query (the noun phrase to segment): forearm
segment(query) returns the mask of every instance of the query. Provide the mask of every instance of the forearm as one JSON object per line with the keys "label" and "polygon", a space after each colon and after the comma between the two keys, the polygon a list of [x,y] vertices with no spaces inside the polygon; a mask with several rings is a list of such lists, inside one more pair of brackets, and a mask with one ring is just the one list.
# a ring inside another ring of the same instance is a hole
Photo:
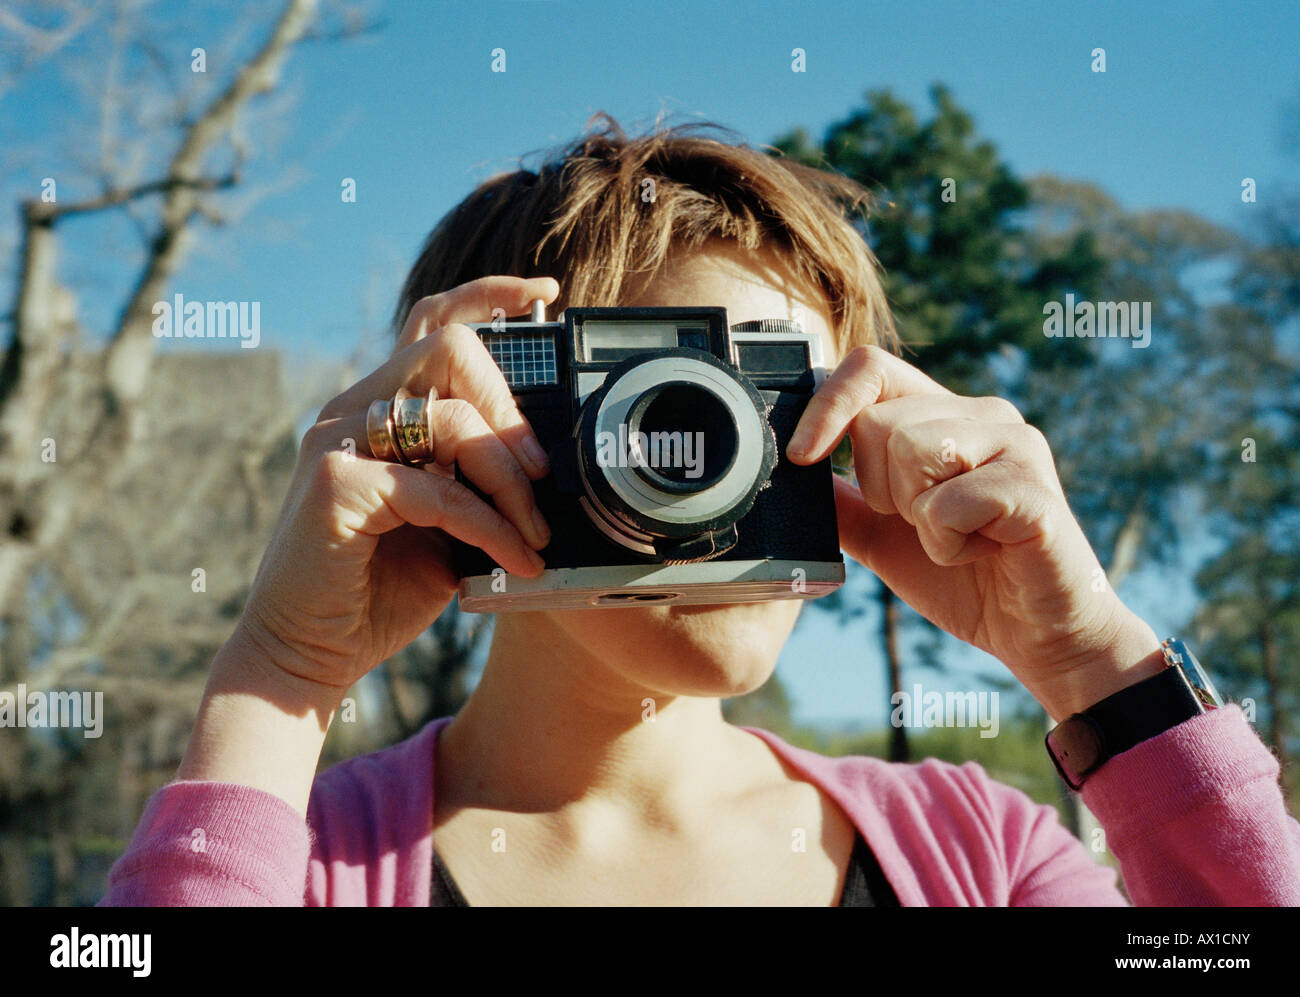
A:
{"label": "forearm", "polygon": [[300,679],[280,669],[239,629],[216,655],[191,739],[177,775],[178,780],[226,782],[248,786],[277,795],[305,817],[310,791],[330,720],[345,690]]}

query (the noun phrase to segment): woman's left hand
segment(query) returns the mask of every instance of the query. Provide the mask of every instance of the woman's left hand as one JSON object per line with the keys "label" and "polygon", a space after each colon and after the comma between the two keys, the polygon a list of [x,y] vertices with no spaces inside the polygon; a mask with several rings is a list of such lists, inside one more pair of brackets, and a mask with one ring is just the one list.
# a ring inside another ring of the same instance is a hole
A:
{"label": "woman's left hand", "polygon": [[869,568],[902,599],[937,626],[1000,659],[1058,721],[1163,668],[1155,632],[1126,607],[1109,587],[1101,565],[1067,504],[1046,438],[1002,398],[958,396],[883,348],[859,347],[849,353],[810,401],[786,453],[794,463],[807,464],[827,457],[847,431],[851,436],[859,490],[842,479],[834,483],[842,549]]}

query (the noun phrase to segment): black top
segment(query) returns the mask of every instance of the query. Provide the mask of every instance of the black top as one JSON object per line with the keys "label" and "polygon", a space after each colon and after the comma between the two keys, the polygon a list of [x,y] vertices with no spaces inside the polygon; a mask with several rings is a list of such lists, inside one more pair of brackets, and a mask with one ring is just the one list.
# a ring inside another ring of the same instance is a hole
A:
{"label": "black top", "polygon": [[[900,907],[897,896],[888,882],[874,854],[859,832],[855,840],[838,906],[845,907]],[[470,907],[435,849],[433,853],[433,868],[431,888],[431,906]]]}

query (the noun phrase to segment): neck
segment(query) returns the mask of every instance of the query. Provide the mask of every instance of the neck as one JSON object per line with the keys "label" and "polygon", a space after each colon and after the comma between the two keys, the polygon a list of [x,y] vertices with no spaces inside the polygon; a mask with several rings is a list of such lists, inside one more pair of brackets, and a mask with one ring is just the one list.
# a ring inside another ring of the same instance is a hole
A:
{"label": "neck", "polygon": [[768,752],[756,738],[723,722],[719,698],[672,697],[638,684],[571,638],[545,614],[514,613],[499,615],[484,675],[463,709],[440,735],[438,792],[448,805],[548,813],[577,804],[608,804],[621,811],[668,820],[716,794],[721,784],[735,788],[745,769]]}

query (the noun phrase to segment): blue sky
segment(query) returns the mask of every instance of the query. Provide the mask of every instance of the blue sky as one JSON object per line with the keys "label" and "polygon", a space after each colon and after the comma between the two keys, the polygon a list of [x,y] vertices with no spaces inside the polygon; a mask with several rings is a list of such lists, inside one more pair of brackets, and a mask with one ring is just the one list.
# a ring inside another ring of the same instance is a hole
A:
{"label": "blue sky", "polygon": [[[944,81],[1016,173],[1048,172],[1098,182],[1127,207],[1180,207],[1232,226],[1248,227],[1252,208],[1239,200],[1241,178],[1254,176],[1263,202],[1295,168],[1282,149],[1283,108],[1300,94],[1300,5],[1293,3],[658,3],[480,2],[375,3],[385,29],[362,40],[309,45],[294,54],[284,81],[295,105],[271,129],[248,132],[260,154],[246,167],[250,179],[272,187],[240,224],[203,242],[173,286],[191,299],[260,300],[263,345],[301,355],[343,356],[388,316],[403,274],[431,226],[479,179],[512,165],[516,156],[570,140],[599,109],[634,127],[662,112],[723,123],[760,144],[799,124],[815,135],[857,105],[868,89],[891,88],[925,115],[929,85]],[[9,150],[0,191],[8,203],[35,193],[45,176],[60,178],[60,200],[94,193],[76,169],[87,142],[68,140],[85,111],[53,62],[36,71],[0,101],[0,146]],[[873,619],[839,631],[820,613],[807,614],[779,669],[804,719],[879,722],[886,716]],[[66,278],[78,291],[82,316],[91,328],[105,329],[126,292],[124,263],[139,249],[134,229],[121,218],[82,222],[65,233]],[[217,3],[187,8],[152,40],[183,69],[194,46],[207,47],[209,83],[225,82],[222,39],[247,6]],[[1166,580],[1138,579],[1126,596],[1163,636],[1180,624],[1189,603],[1166,594]],[[340,180],[357,180],[357,203],[341,203]],[[1107,73],[1090,72],[1091,50],[1106,48]],[[89,36],[68,54],[92,57],[99,40]],[[807,72],[791,72],[792,49],[805,49]],[[506,50],[506,73],[490,72],[495,48]],[[6,210],[0,230],[12,252],[12,210]],[[266,29],[259,25],[234,53],[260,41]]]}

